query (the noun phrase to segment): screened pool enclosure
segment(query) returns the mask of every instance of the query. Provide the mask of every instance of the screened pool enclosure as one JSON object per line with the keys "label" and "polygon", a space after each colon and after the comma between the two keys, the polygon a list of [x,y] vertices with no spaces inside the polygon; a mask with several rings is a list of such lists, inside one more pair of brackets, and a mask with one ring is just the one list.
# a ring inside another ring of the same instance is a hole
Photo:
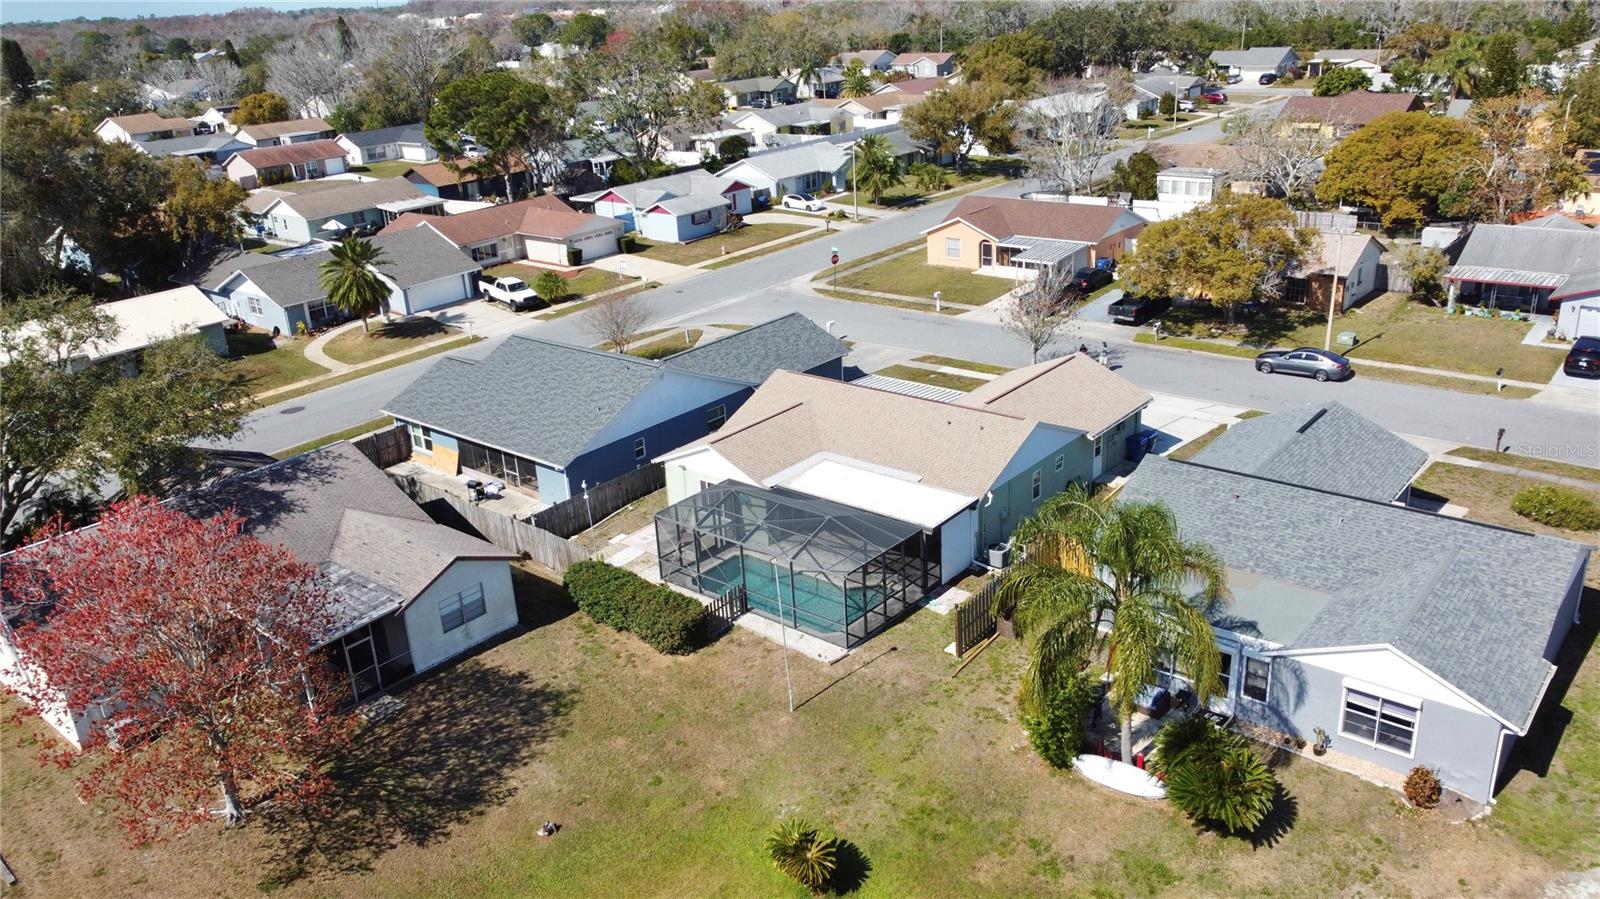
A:
{"label": "screened pool enclosure", "polygon": [[838,645],[852,647],[898,618],[940,583],[937,537],[919,526],[788,491],[729,483],[709,486],[660,512],[655,520],[662,579],[708,597],[720,597],[742,588],[752,611]]}

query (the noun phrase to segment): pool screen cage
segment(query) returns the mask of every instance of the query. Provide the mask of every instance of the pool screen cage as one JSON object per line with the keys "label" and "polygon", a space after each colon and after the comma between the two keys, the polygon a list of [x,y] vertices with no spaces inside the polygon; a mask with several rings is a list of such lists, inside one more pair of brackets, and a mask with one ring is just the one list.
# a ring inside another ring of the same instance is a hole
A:
{"label": "pool screen cage", "polygon": [[785,490],[726,483],[708,486],[657,514],[655,527],[662,579],[709,597],[720,597],[743,587],[750,610],[838,645],[852,647],[894,621],[940,583],[938,533],[924,531],[920,526]]}

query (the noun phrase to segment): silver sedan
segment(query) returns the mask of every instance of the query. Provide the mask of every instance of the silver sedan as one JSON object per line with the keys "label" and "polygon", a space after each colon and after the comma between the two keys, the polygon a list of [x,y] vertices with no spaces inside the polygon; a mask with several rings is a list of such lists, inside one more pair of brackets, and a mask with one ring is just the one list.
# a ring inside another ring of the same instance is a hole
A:
{"label": "silver sedan", "polygon": [[1314,377],[1317,381],[1342,380],[1353,376],[1354,372],[1349,360],[1340,354],[1314,348],[1303,347],[1291,350],[1272,350],[1259,354],[1255,361],[1257,370],[1263,373],[1273,373],[1277,372]]}

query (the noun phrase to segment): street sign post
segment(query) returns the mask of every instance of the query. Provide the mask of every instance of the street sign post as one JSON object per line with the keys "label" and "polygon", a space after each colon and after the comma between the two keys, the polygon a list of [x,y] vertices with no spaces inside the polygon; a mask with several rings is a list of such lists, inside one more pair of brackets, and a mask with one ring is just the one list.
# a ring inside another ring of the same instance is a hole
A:
{"label": "street sign post", "polygon": [[837,247],[830,248],[831,255],[830,259],[831,271],[831,284],[835,289],[837,285],[837,267],[839,260],[839,253]]}

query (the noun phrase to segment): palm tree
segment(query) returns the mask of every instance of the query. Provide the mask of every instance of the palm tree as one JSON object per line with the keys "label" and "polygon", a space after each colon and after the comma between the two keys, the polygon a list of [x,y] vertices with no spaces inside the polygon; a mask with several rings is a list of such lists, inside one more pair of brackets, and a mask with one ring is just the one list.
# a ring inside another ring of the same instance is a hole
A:
{"label": "palm tree", "polygon": [[856,146],[853,173],[855,191],[866,190],[875,204],[880,203],[884,192],[903,183],[898,161],[892,154],[887,139],[881,135],[870,135],[861,139]]}
{"label": "palm tree", "polygon": [[370,240],[350,235],[331,247],[329,258],[320,265],[320,283],[330,302],[344,313],[361,317],[365,333],[370,333],[369,317],[380,312],[390,293],[389,287],[378,275],[379,268],[389,266],[383,248],[375,247]]}
{"label": "palm tree", "polygon": [[810,85],[813,89],[811,94],[814,98],[820,94],[821,73],[822,65],[814,58],[808,58],[799,65],[796,75],[797,83]]}
{"label": "palm tree", "polygon": [[1005,574],[998,595],[1000,611],[1012,609],[1018,630],[1028,643],[1030,660],[1024,676],[1021,699],[1025,713],[1036,715],[1053,687],[1103,654],[1105,670],[1111,677],[1108,702],[1121,724],[1121,760],[1131,762],[1131,719],[1139,694],[1155,680],[1159,663],[1169,656],[1190,678],[1202,704],[1219,685],[1220,661],[1206,612],[1226,598],[1226,577],[1222,560],[1210,547],[1180,539],[1172,513],[1160,503],[1114,503],[1103,497],[1092,498],[1077,485],[1048,501],[1015,532],[1025,559]]}
{"label": "palm tree", "polygon": [[843,73],[843,79],[840,93],[842,97],[851,98],[868,96],[872,91],[872,81],[859,60],[853,60]]}
{"label": "palm tree", "polygon": [[803,819],[785,818],[776,825],[766,840],[766,853],[780,871],[814,892],[819,892],[832,876],[837,864],[837,840],[820,836],[815,827]]}

